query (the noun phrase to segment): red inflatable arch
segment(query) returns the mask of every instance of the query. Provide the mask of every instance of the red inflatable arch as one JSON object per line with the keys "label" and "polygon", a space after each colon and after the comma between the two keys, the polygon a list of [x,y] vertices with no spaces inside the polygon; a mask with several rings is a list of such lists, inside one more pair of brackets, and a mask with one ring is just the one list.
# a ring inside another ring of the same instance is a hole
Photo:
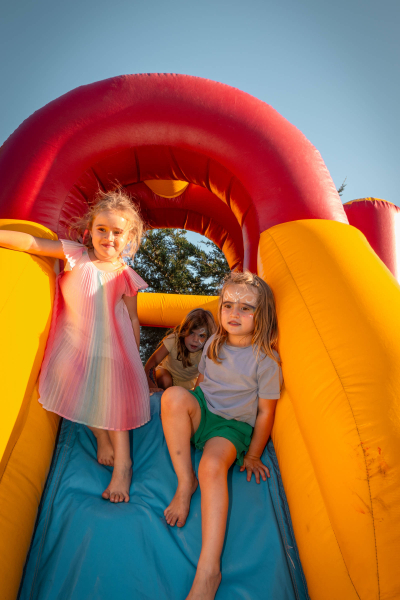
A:
{"label": "red inflatable arch", "polygon": [[[122,76],[78,88],[45,106],[22,124],[4,145],[0,165],[0,176],[4,183],[0,191],[0,207],[3,218],[23,219],[41,223],[60,235],[70,217],[83,211],[96,186],[106,187],[116,180],[127,187],[149,179],[177,179],[192,183],[179,200],[157,205],[157,199],[143,193],[143,209],[150,212],[155,227],[162,221],[164,226],[184,225],[207,236],[226,250],[230,266],[245,266],[256,272],[256,259],[260,233],[273,225],[294,220],[314,218],[348,222],[329,173],[318,152],[304,135],[269,106],[245,93],[222,84],[190,76],[153,74]],[[193,208],[199,201],[204,210]],[[232,216],[240,227],[233,225]]]}

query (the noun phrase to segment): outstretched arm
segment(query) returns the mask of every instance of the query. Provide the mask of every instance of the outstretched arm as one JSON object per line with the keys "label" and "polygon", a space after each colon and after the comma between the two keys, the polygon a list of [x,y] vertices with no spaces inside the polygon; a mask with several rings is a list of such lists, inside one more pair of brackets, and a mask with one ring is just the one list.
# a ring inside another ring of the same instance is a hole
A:
{"label": "outstretched arm", "polygon": [[154,389],[157,388],[157,381],[153,382],[150,378],[150,370],[154,368],[159,365],[162,361],[169,353],[167,349],[163,343],[150,357],[146,363],[145,367],[145,371],[147,378],[148,384],[150,389]]}
{"label": "outstretched arm", "polygon": [[245,456],[243,464],[239,471],[247,470],[247,481],[251,480],[252,473],[254,473],[257,483],[260,483],[260,476],[266,482],[266,477],[270,477],[269,469],[261,462],[261,456],[267,443],[271,433],[275,415],[275,411],[277,400],[265,399],[259,398],[258,411],[252,438],[248,451]]}
{"label": "outstretched arm", "polygon": [[51,240],[43,238],[38,238],[26,233],[1,229],[0,232],[0,246],[8,249],[25,252],[33,255],[46,256],[65,260],[65,256],[63,250],[61,242],[57,240]]}

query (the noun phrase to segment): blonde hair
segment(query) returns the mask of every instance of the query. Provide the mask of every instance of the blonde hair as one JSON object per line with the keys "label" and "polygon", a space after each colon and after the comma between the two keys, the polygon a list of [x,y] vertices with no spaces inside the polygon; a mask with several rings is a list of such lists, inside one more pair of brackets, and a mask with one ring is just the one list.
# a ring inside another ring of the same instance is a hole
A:
{"label": "blonde hair", "polygon": [[220,291],[218,310],[218,324],[216,334],[209,347],[206,355],[217,364],[221,364],[221,360],[219,354],[221,348],[228,338],[228,334],[221,324],[221,315],[224,293],[228,285],[241,285],[250,287],[256,292],[258,300],[254,315],[254,329],[251,344],[255,347],[257,358],[260,352],[269,357],[280,365],[280,361],[275,352],[277,348],[278,334],[277,318],[274,295],[267,283],[255,274],[252,274],[249,270],[242,273],[238,272],[232,272],[227,275]]}
{"label": "blonde hair", "polygon": [[[189,357],[189,351],[186,346],[184,340],[188,336],[196,329],[205,328],[207,332],[207,339],[215,332],[216,328],[214,317],[210,311],[199,308],[193,310],[188,313],[181,323],[172,330],[168,331],[164,339],[169,335],[174,334],[176,339],[177,349],[177,359],[181,361],[184,368],[192,366]],[[159,348],[162,344],[163,340],[160,343]]]}
{"label": "blonde hair", "polygon": [[91,230],[95,219],[98,214],[104,211],[110,211],[119,213],[124,215],[128,222],[128,241],[122,254],[127,257],[133,258],[139,248],[143,234],[144,226],[143,221],[138,209],[132,202],[130,197],[121,186],[117,186],[115,189],[103,192],[100,189],[95,196],[94,203],[84,216],[76,219],[70,226],[70,232],[81,238],[84,245],[91,249],[93,248],[91,236]]}

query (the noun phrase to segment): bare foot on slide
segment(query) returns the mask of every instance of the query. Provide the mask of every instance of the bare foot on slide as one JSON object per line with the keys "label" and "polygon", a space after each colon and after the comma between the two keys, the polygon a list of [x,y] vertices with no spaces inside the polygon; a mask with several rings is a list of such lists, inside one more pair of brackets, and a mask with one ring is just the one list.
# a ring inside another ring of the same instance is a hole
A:
{"label": "bare foot on slide", "polygon": [[197,568],[196,575],[192,587],[186,600],[214,600],[217,591],[221,581],[221,575],[220,571],[210,572]]}
{"label": "bare foot on slide", "polygon": [[169,506],[165,509],[164,514],[166,520],[169,525],[174,526],[176,523],[179,528],[184,526],[189,512],[191,499],[192,496],[196,490],[199,482],[193,473],[193,478],[186,483],[178,484],[178,486],[174,496]]}
{"label": "bare foot on slide", "polygon": [[102,430],[97,432],[96,431],[97,449],[97,459],[99,463],[108,466],[114,466],[114,452],[113,448],[109,434],[107,430]]}
{"label": "bare foot on slide", "polygon": [[132,470],[131,463],[120,465],[115,465],[110,483],[102,495],[103,499],[109,500],[114,503],[125,502],[129,502],[129,490],[132,478]]}

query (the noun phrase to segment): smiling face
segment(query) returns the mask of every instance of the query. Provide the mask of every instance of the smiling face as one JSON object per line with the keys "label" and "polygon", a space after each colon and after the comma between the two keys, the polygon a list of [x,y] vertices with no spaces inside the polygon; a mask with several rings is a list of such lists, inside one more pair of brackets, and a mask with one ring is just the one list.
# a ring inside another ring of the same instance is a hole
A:
{"label": "smiling face", "polygon": [[129,223],[122,213],[107,210],[97,214],[93,222],[91,233],[94,252],[97,259],[101,261],[110,262],[117,259],[123,251],[129,240]]}
{"label": "smiling face", "polygon": [[247,345],[251,343],[252,335],[254,328],[254,316],[258,302],[258,294],[253,287],[241,284],[231,284],[226,287],[223,294],[221,313],[221,324],[228,334],[229,343],[233,345]]}
{"label": "smiling face", "polygon": [[190,353],[194,353],[203,348],[204,345],[208,338],[207,334],[207,330],[204,328],[199,328],[192,331],[189,335],[184,338],[184,342],[186,347]]}

